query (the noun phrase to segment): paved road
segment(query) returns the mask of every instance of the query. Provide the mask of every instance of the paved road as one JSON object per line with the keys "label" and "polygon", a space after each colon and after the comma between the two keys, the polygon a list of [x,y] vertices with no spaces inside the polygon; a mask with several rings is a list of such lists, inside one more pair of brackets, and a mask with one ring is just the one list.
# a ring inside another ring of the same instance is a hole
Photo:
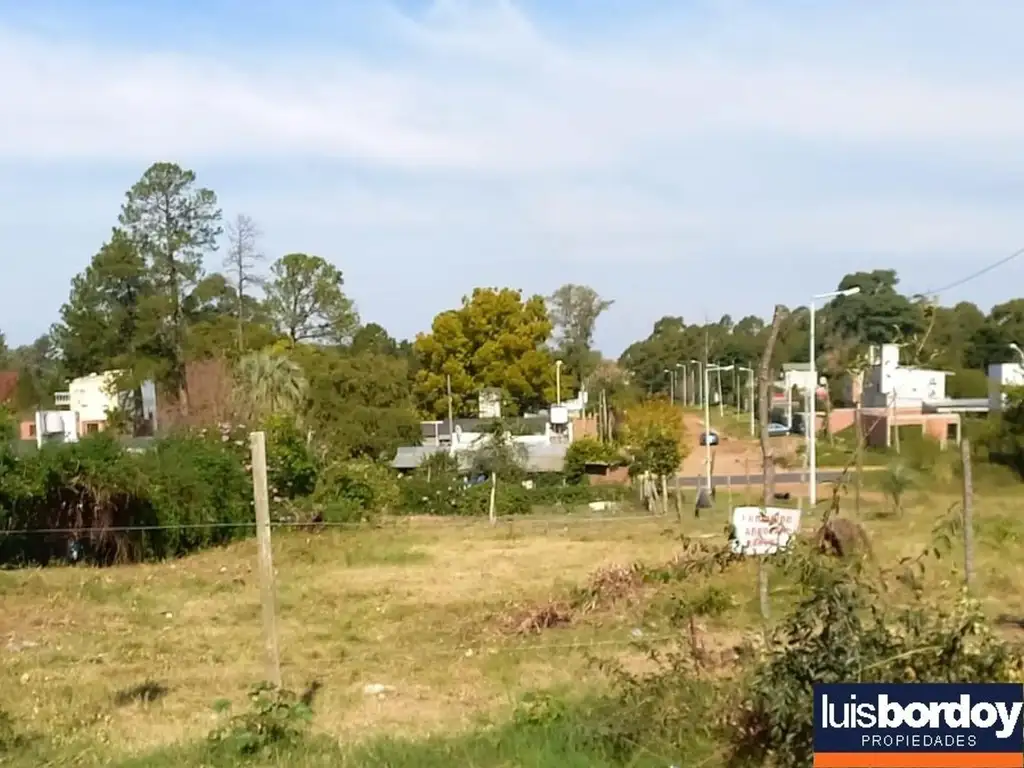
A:
{"label": "paved road", "polygon": [[[807,476],[801,472],[775,472],[775,484],[796,483],[807,482]],[[731,476],[717,475],[712,477],[713,485],[721,487],[730,483],[734,486],[741,486],[747,482],[748,476],[740,474]],[[697,477],[689,476],[678,476],[675,482],[683,487],[693,487],[704,486],[704,476]],[[817,479],[819,484],[833,481],[841,477],[843,471],[833,470],[818,470]],[[749,477],[751,484],[757,483],[761,477],[760,473],[756,474],[752,473]]]}

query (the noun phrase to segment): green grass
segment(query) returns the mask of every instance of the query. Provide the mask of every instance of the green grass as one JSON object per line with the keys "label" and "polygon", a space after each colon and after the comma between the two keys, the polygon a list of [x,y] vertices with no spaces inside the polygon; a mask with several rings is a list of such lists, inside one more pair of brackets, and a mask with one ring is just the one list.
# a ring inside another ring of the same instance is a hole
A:
{"label": "green grass", "polygon": [[[453,766],[473,766],[477,768],[503,768],[507,766],[528,766],[532,768],[622,768],[623,764],[598,743],[591,734],[577,724],[565,722],[549,725],[520,724],[512,723],[497,727],[480,728],[461,735],[436,737],[419,740],[380,738],[365,744],[346,747],[324,736],[304,740],[297,745],[252,759],[204,745],[168,749],[116,763],[117,768],[175,768],[201,765],[205,768],[234,768],[241,766],[316,768],[449,768]],[[630,764],[635,768],[667,768],[667,763],[659,757],[640,754]]]}

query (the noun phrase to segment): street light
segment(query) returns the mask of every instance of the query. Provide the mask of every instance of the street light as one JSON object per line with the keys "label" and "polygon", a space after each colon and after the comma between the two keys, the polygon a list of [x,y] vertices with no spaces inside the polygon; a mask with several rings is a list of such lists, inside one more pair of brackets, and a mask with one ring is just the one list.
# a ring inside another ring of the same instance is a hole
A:
{"label": "street light", "polygon": [[681,402],[684,408],[688,404],[687,385],[687,366],[683,363],[675,363],[675,369],[682,369],[682,385]]}
{"label": "street light", "polygon": [[1017,354],[1020,359],[1022,364],[1024,364],[1024,352],[1015,342],[1010,342],[1008,346]]}
{"label": "street light", "polygon": [[723,399],[721,395],[721,372],[724,371],[734,370],[735,365],[731,364],[727,366],[715,365],[709,367],[709,369],[718,373],[719,391],[719,397],[720,417],[724,417],[724,410]]}
{"label": "street light", "polygon": [[705,364],[701,360],[692,359],[688,362],[697,366],[697,376],[699,381],[699,385],[696,392],[694,392],[695,397],[695,401],[704,397],[704,385],[706,382],[706,377],[703,370]]}
{"label": "street light", "polygon": [[808,461],[810,470],[809,483],[809,503],[811,511],[815,508],[817,499],[816,454],[816,402],[818,383],[816,364],[815,319],[815,301],[855,295],[860,292],[860,287],[854,287],[849,289],[820,294],[812,297],[810,305],[809,362],[811,386],[808,424],[805,425],[808,439]]}
{"label": "street light", "polygon": [[674,405],[674,394],[675,370],[666,368],[663,372],[669,376],[670,392],[670,405]]}
{"label": "street light", "polygon": [[555,360],[556,374],[556,395],[557,405],[561,405],[562,400],[561,397],[560,371],[563,364],[563,360]]}
{"label": "street light", "polygon": [[739,366],[737,370],[746,372],[748,375],[749,399],[750,434],[752,438],[755,433],[754,410],[754,379],[753,381],[754,372],[752,368],[750,367]]}

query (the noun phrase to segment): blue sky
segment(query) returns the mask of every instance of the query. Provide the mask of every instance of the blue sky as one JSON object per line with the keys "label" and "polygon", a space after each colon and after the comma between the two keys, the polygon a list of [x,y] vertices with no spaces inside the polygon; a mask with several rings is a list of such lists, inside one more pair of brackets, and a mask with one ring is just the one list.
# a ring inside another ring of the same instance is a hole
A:
{"label": "blue sky", "polygon": [[[1024,246],[1024,55],[1015,38],[1024,23],[1024,4],[1013,0],[675,0],[439,0],[363,1],[119,0],[0,2],[0,265],[0,326],[13,344],[29,341],[55,321],[73,275],[83,268],[114,226],[124,192],[152,161],[170,160],[192,168],[217,192],[226,215],[251,214],[264,231],[263,248],[272,258],[293,250],[320,254],[340,266],[363,317],[408,338],[478,285],[507,285],[546,294],[565,281],[586,282],[617,302],[599,324],[598,344],[614,356],[666,313],[692,320],[769,313],[774,302],[799,306],[857,268],[896,267],[908,292],[935,289]],[[1023,258],[940,297],[989,305],[1024,293]]]}

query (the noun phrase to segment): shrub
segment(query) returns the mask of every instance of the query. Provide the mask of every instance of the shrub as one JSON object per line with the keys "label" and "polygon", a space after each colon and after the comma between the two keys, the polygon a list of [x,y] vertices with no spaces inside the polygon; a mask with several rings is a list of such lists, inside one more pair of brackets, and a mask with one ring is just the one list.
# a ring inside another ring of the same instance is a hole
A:
{"label": "shrub", "polygon": [[312,494],[316,488],[318,476],[318,469],[316,461],[304,435],[295,425],[293,421],[281,418],[271,418],[267,428],[267,456],[269,493],[272,499],[283,500],[292,500]]}
{"label": "shrub", "polygon": [[387,513],[394,510],[402,499],[397,474],[391,469],[367,460],[353,460],[332,463],[321,473],[313,498],[313,504],[327,522],[339,522],[371,519],[378,513]]}
{"label": "shrub", "polygon": [[248,757],[276,748],[294,747],[307,735],[312,715],[311,706],[291,692],[263,683],[253,688],[250,694],[250,706],[247,711],[234,716],[223,726],[210,733],[209,739],[216,748],[235,754]]}
{"label": "shrub", "polygon": [[[694,759],[694,752],[710,751],[715,764],[733,766],[768,765],[778,768],[797,768],[813,763],[813,683],[876,682],[1019,682],[1024,676],[1021,656],[991,629],[978,604],[941,593],[928,596],[920,587],[920,571],[928,566],[923,556],[912,560],[896,572],[869,570],[869,562],[839,563],[804,545],[776,558],[777,568],[795,581],[796,602],[790,605],[764,643],[754,636],[734,649],[735,661],[728,662],[735,673],[724,677],[721,669],[704,667],[699,653],[683,651],[654,657],[659,666],[650,672],[633,673],[618,665],[605,663],[612,673],[614,693],[607,705],[603,731],[610,742],[626,759],[644,753]],[[673,570],[669,577],[682,588],[700,574],[706,576],[743,561],[714,551]],[[685,612],[714,614],[728,606],[721,595],[710,594],[687,605]],[[937,558],[947,547],[955,516],[940,522],[936,544],[931,549]],[[896,590],[891,586],[894,581],[916,588]]]}
{"label": "shrub", "polygon": [[564,479],[570,483],[580,483],[585,481],[586,475],[585,469],[587,464],[603,463],[610,464],[617,464],[620,460],[616,450],[611,446],[593,438],[583,438],[570,444],[566,452],[564,468]]}
{"label": "shrub", "polygon": [[[0,522],[8,531],[34,531],[26,534],[11,533],[0,538],[0,562],[44,562],[67,555],[70,546],[80,547],[86,560],[103,563],[175,556],[201,546],[227,541],[246,533],[245,523],[252,520],[250,477],[235,445],[218,437],[177,437],[157,442],[150,451],[137,456],[124,451],[114,438],[100,433],[68,445],[46,445],[39,452],[20,458],[7,451],[0,452]],[[145,526],[151,530],[123,530]]]}

